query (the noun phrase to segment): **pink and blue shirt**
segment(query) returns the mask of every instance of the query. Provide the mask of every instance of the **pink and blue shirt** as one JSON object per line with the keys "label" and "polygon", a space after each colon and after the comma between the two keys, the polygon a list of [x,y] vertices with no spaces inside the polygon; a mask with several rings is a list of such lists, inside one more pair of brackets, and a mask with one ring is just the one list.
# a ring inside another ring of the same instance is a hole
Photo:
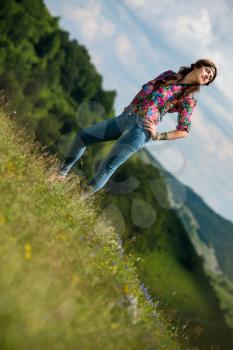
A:
{"label": "pink and blue shirt", "polygon": [[[168,113],[178,112],[177,123],[176,130],[182,130],[188,132],[190,131],[192,120],[192,114],[195,107],[198,101],[193,97],[193,93],[183,97],[182,100],[177,103],[180,93],[190,84],[180,83],[171,83],[167,86],[162,86],[156,85],[156,81],[165,79],[176,73],[170,70],[164,72],[154,79],[148,82],[143,85],[141,90],[136,95],[128,106],[124,108],[124,112],[129,112],[134,113],[140,115],[144,119],[148,119],[153,120],[156,125],[162,121],[162,117],[165,113],[170,112]],[[170,104],[167,103],[171,101],[175,101]]]}

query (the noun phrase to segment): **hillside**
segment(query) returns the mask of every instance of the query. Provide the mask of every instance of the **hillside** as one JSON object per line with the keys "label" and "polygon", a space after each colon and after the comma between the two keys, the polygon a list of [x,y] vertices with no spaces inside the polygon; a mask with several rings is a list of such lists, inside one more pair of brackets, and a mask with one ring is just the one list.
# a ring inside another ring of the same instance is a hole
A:
{"label": "hillside", "polygon": [[17,124],[14,118],[7,118],[2,111],[0,117],[1,124],[0,135],[0,167],[1,175],[0,179],[1,199],[0,213],[1,241],[1,272],[0,276],[1,296],[1,332],[0,341],[1,349],[51,348],[62,349],[79,349],[106,349],[181,349],[169,324],[156,308],[159,299],[150,299],[138,277],[135,267],[135,257],[131,254],[126,254],[119,236],[114,229],[100,214],[98,208],[100,196],[91,201],[85,202],[78,198],[81,192],[77,178],[70,179],[73,183],[72,190],[60,183],[50,184],[47,179],[49,174],[57,165],[57,160],[46,153],[42,153],[38,144],[34,144],[31,139]]}

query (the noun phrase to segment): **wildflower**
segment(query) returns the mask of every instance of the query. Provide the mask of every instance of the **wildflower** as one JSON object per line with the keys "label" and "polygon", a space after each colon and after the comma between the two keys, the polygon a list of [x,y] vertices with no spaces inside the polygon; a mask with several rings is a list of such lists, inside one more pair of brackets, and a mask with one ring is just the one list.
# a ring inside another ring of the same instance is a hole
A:
{"label": "wildflower", "polygon": [[6,164],[6,168],[8,173],[13,172],[15,170],[15,166],[13,162],[12,161],[8,161]]}
{"label": "wildflower", "polygon": [[72,276],[71,282],[73,286],[76,286],[80,280],[80,279],[76,273],[73,273]]}
{"label": "wildflower", "polygon": [[118,328],[119,326],[119,324],[115,322],[112,322],[111,325],[111,329],[113,330]]}
{"label": "wildflower", "polygon": [[140,285],[140,288],[144,294],[146,298],[149,302],[149,303],[153,305],[153,301],[149,293],[148,292],[147,288],[145,287],[143,283]]}
{"label": "wildflower", "polygon": [[24,246],[24,257],[26,260],[30,260],[32,257],[32,248],[30,244],[28,243],[27,242]]}
{"label": "wildflower", "polygon": [[126,284],[123,288],[123,292],[124,294],[128,294],[129,293],[129,289],[127,285]]}
{"label": "wildflower", "polygon": [[5,223],[5,219],[4,215],[0,214],[0,225],[6,224]]}
{"label": "wildflower", "polygon": [[57,239],[62,240],[67,240],[67,236],[63,234],[58,234],[56,237]]}

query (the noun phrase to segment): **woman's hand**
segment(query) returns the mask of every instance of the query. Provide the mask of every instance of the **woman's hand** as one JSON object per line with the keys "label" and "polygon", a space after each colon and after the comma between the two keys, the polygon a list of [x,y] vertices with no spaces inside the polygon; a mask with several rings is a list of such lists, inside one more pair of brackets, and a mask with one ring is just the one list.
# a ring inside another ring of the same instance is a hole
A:
{"label": "woman's hand", "polygon": [[151,134],[152,139],[156,139],[157,137],[157,125],[155,125],[154,121],[150,120],[145,120],[143,121],[144,127],[144,128],[150,132]]}

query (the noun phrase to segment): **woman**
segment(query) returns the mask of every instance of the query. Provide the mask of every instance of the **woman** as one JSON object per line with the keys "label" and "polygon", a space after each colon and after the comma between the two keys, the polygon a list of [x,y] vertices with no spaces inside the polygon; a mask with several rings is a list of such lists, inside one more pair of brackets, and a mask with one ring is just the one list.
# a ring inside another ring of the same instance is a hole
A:
{"label": "woman", "polygon": [[[140,150],[150,141],[172,140],[185,137],[190,132],[191,124],[191,117],[193,110],[197,103],[192,94],[200,91],[200,87],[208,85],[213,82],[217,74],[217,69],[215,64],[209,59],[200,59],[188,67],[183,65],[176,74],[173,70],[166,71],[154,79],[146,83],[130,103],[119,116],[99,122],[88,128],[82,130],[78,133],[58,174],[58,179],[64,179],[67,175],[71,168],[81,157],[87,146],[95,143],[113,140],[117,140],[106,159],[101,164],[94,177],[88,184],[87,197],[93,194],[102,188],[117,169],[122,164],[131,156],[136,152]],[[177,125],[175,130],[161,133],[157,133],[157,126],[163,115],[168,112],[178,112]]]}

